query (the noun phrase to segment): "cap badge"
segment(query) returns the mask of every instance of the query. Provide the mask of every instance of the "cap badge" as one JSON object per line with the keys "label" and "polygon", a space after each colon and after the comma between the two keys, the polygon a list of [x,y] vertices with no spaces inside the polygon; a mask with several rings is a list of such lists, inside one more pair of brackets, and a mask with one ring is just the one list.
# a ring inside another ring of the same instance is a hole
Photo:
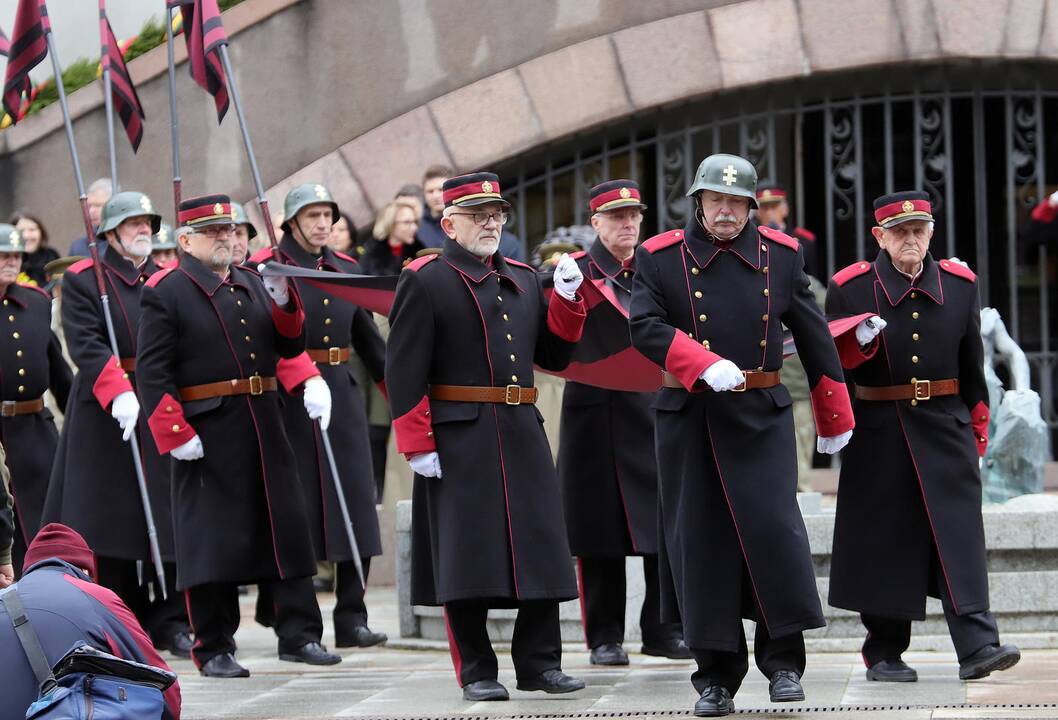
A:
{"label": "cap badge", "polygon": [[233,222],[236,220],[237,213],[233,208],[230,213],[231,218]]}
{"label": "cap badge", "polygon": [[218,215],[223,214],[224,211],[222,203],[216,203],[213,207],[214,214]]}
{"label": "cap badge", "polygon": [[767,189],[763,191],[761,195],[762,199],[767,199],[772,197],[772,191]]}
{"label": "cap badge", "polygon": [[149,198],[145,195],[141,195],[140,200],[140,205],[143,210],[148,213],[153,212],[152,204]]}
{"label": "cap badge", "polygon": [[329,198],[327,189],[321,185],[316,185],[314,188],[315,195],[321,200],[328,200]]}
{"label": "cap badge", "polygon": [[166,242],[168,233],[165,228],[161,228],[156,235],[160,242]]}
{"label": "cap badge", "polygon": [[732,185],[736,182],[737,171],[734,166],[730,164],[724,168],[722,180],[728,187]]}
{"label": "cap badge", "polygon": [[622,187],[619,192],[620,197],[623,199],[627,199],[631,197],[631,191],[626,187]]}
{"label": "cap badge", "polygon": [[911,201],[907,200],[903,202],[902,208],[903,212],[910,212],[914,210],[914,205]]}
{"label": "cap badge", "polygon": [[486,181],[482,182],[481,187],[481,191],[484,193],[489,193],[493,192],[493,186],[491,182],[486,180]]}
{"label": "cap badge", "polygon": [[11,246],[18,247],[20,242],[20,235],[18,231],[11,231],[9,238]]}

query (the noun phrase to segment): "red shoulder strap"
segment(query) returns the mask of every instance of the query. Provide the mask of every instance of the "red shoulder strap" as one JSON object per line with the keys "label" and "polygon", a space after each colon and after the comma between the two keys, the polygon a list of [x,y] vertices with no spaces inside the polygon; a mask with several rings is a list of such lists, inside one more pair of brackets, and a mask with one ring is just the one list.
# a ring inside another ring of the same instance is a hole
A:
{"label": "red shoulder strap", "polygon": [[440,256],[436,254],[430,254],[417,258],[406,265],[403,269],[416,272],[430,262],[438,258]]}
{"label": "red shoulder strap", "polygon": [[951,274],[971,282],[975,281],[977,276],[972,270],[958,262],[950,259],[944,259],[939,262],[941,269]]}
{"label": "red shoulder strap", "polygon": [[859,261],[848,266],[836,273],[832,279],[838,286],[842,286],[850,280],[869,271],[871,267],[871,263],[864,261]]}
{"label": "red shoulder strap", "polygon": [[266,262],[273,259],[273,253],[272,249],[267,247],[261,249],[255,253],[249,258],[249,262],[253,263],[255,268],[258,263]]}
{"label": "red shoulder strap", "polygon": [[158,271],[149,277],[146,283],[147,286],[153,288],[164,278],[173,272],[177,268],[173,267],[169,267]]}
{"label": "red shoulder strap", "polygon": [[767,239],[782,245],[795,251],[800,247],[797,240],[782,232],[766,226],[758,226],[758,232]]}
{"label": "red shoulder strap", "polygon": [[643,243],[643,247],[651,254],[653,254],[661,249],[683,242],[684,234],[682,230],[673,230],[651,237]]}
{"label": "red shoulder strap", "polygon": [[68,268],[66,272],[74,274],[78,274],[93,267],[93,262],[92,258],[85,258],[74,263]]}
{"label": "red shoulder strap", "polygon": [[359,264],[357,260],[351,256],[345,253],[337,251],[334,251],[334,254],[339,258],[351,263],[355,265]]}

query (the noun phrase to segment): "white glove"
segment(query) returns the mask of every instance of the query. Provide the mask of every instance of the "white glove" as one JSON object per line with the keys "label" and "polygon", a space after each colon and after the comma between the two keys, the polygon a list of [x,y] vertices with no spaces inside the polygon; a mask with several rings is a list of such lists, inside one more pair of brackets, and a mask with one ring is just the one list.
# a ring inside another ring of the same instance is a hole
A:
{"label": "white glove", "polygon": [[[286,278],[281,276],[270,275],[261,277],[266,290],[277,306],[285,306],[289,300],[288,284]],[[258,267],[258,271],[263,271],[265,264],[261,263]]]}
{"label": "white glove", "polygon": [[188,461],[200,459],[204,456],[204,449],[200,437],[196,434],[192,439],[175,448],[170,451],[171,456],[178,460],[184,461]]}
{"label": "white glove", "polygon": [[442,478],[442,473],[439,458],[437,452],[432,451],[414,456],[408,460],[409,464],[415,473],[424,477],[431,477]]}
{"label": "white glove", "polygon": [[730,360],[723,359],[712,364],[700,375],[700,379],[707,383],[711,389],[718,392],[731,390],[743,384],[745,380],[743,372]]}
{"label": "white glove", "polygon": [[860,346],[868,346],[887,325],[887,322],[878,316],[873,316],[860,322],[856,327],[855,332],[856,338]]}
{"label": "white glove", "polygon": [[303,401],[306,411],[311,419],[320,421],[321,430],[328,430],[332,407],[332,400],[328,385],[322,377],[316,376],[306,380],[304,384]]}
{"label": "white glove", "polygon": [[1049,196],[1049,204],[1053,207],[1058,206],[1058,190]]}
{"label": "white glove", "polygon": [[832,455],[844,448],[848,443],[852,436],[852,430],[833,437],[817,437],[817,451],[824,454]]}
{"label": "white glove", "polygon": [[136,421],[140,412],[140,406],[134,391],[125,391],[116,396],[112,401],[111,414],[119,424],[123,432],[122,437],[125,442],[129,441],[136,426]]}
{"label": "white glove", "polygon": [[569,301],[574,301],[576,292],[583,280],[583,275],[575,260],[564,253],[557,264],[554,273],[554,286],[556,292]]}

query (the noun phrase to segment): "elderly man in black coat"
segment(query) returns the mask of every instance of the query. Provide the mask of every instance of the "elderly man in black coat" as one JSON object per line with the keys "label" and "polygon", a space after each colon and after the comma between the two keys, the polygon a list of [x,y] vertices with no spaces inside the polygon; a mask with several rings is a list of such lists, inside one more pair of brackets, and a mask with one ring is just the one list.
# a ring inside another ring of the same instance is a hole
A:
{"label": "elderly man in black coat", "polygon": [[749,208],[755,201],[756,171],[747,160],[727,154],[705,158],[689,191],[696,209],[684,229],[670,231],[647,240],[637,251],[631,311],[631,336],[635,347],[665,369],[664,384],[655,401],[662,545],[660,567],[672,570],[676,603],[664,609],[683,620],[684,637],[699,665],[691,680],[700,694],[694,713],[712,717],[733,712],[733,697],[749,667],[742,618],[756,619],[755,661],[768,679],[773,702],[803,700],[800,678],[806,666],[802,630],[824,626],[806,530],[796,500],[797,473],[790,394],[780,382],[784,325],[791,330],[809,380],[820,450],[836,453],[851,437],[853,418],[837,352],[825,321],[811,293],[799,243],[787,235],[748,220]]}
{"label": "elderly man in black coat", "polygon": [[[312,587],[315,559],[295,460],[283,424],[275,374],[278,360],[301,355],[305,345],[304,313],[297,295],[282,278],[263,280],[251,269],[231,264],[235,224],[229,197],[220,194],[182,201],[177,236],[184,253],[178,266],[157,273],[144,287],[137,365],[149,425],[159,451],[173,456],[172,496],[179,589],[186,590],[187,606],[196,639],[191,656],[204,676],[241,677],[250,673],[235,661],[234,634],[239,624],[238,585],[270,581],[276,604],[275,626],[281,660],[324,665],[341,661],[320,644],[322,620]],[[324,382],[304,396],[305,405],[313,419],[330,415],[330,399]]]}
{"label": "elderly man in black coat", "polygon": [[[654,447],[653,393],[611,390],[569,381],[564,388],[558,462],[570,548],[578,560],[583,625],[592,665],[626,665],[629,661],[624,649],[626,584],[625,556],[643,556],[645,591],[640,620],[643,653],[687,660],[691,657],[677,622],[662,623],[660,615],[657,508],[657,463]],[[637,182],[621,179],[598,184],[590,192],[591,223],[598,236],[588,251],[572,255],[586,278],[595,284],[624,315],[628,313],[635,270],[634,257],[644,208]]]}
{"label": "elderly man in black coat", "polygon": [[978,458],[985,453],[989,421],[988,394],[984,376],[978,287],[975,274],[956,260],[935,260],[928,250],[934,223],[928,194],[909,190],[876,199],[874,235],[881,249],[874,261],[857,262],[835,274],[826,299],[827,314],[836,317],[874,313],[839,341],[842,361],[856,385],[855,422],[864,431],[847,447],[841,470],[833,546],[829,600],[832,605],[859,612],[868,633],[862,650],[869,681],[915,681],[918,674],[900,659],[910,642],[911,620],[924,620],[926,594],[940,598],[960,665],[959,678],[976,679],[1013,666],[1021,656],[1016,646],[1000,645],[996,621],[990,612]]}
{"label": "elderly man in black coat", "polygon": [[423,257],[406,266],[399,280],[391,320],[386,373],[390,390],[398,450],[406,455],[415,472],[412,536],[412,603],[444,606],[456,675],[467,700],[507,700],[507,690],[497,682],[497,661],[485,628],[489,607],[518,607],[512,650],[519,689],[562,693],[584,688],[584,683],[562,673],[558,602],[578,596],[563,520],[560,492],[533,386],[533,366],[559,370],[567,366],[586,317],[584,301],[575,293],[583,277],[573,260],[565,257],[556,270],[555,293],[548,304],[535,271],[498,253],[499,236],[510,204],[501,197],[498,177],[487,172],[446,179],[443,186],[445,209],[441,224],[448,236],[442,254]]}

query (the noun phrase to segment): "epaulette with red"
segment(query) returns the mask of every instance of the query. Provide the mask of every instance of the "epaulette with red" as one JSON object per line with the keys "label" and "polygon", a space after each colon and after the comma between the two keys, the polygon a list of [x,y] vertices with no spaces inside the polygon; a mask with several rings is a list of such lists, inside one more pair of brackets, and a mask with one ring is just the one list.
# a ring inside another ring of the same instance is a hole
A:
{"label": "epaulette with red", "polygon": [[682,242],[684,238],[684,234],[682,230],[673,230],[651,237],[643,243],[643,246],[651,255],[662,249]]}
{"label": "epaulette with red", "polygon": [[341,259],[351,263],[355,265],[359,264],[358,260],[347,254],[342,252],[337,251],[333,251],[336,256]]}
{"label": "epaulette with red", "polygon": [[146,282],[146,286],[152,288],[156,287],[161,280],[172,273],[177,268],[173,267],[169,267],[158,271],[151,275]]}
{"label": "epaulette with red", "polygon": [[26,283],[18,283],[18,286],[26,289],[34,291],[38,293],[50,301],[51,297],[47,292],[38,287],[38,286]]}
{"label": "epaulette with red", "polygon": [[249,258],[249,261],[255,268],[257,264],[270,261],[274,259],[272,248],[262,248]]}
{"label": "epaulette with red", "polygon": [[436,254],[430,254],[417,258],[405,265],[403,269],[415,272],[440,256]]}
{"label": "epaulette with red", "polygon": [[778,230],[763,225],[758,227],[759,233],[769,240],[777,243],[795,251],[799,249],[799,244],[796,239]]}
{"label": "epaulette with red", "polygon": [[809,242],[814,242],[816,239],[816,234],[802,227],[795,227],[792,232],[795,237]]}
{"label": "epaulette with red", "polygon": [[944,259],[939,262],[940,268],[951,274],[971,282],[976,281],[977,276],[973,271],[959,262],[949,259]]}
{"label": "epaulette with red", "polygon": [[871,263],[864,261],[859,261],[848,266],[836,273],[832,279],[838,286],[842,286],[850,280],[868,272],[871,267]]}
{"label": "epaulette with red", "polygon": [[504,258],[508,265],[512,265],[526,269],[535,272],[535,269],[531,266],[525,263],[515,260],[508,258]]}
{"label": "epaulette with red", "polygon": [[569,255],[573,260],[577,260],[588,255],[587,251],[580,250],[582,251],[577,251]]}
{"label": "epaulette with red", "polygon": [[92,258],[85,258],[72,264],[66,271],[67,273],[78,274],[88,269],[93,267],[93,262]]}

